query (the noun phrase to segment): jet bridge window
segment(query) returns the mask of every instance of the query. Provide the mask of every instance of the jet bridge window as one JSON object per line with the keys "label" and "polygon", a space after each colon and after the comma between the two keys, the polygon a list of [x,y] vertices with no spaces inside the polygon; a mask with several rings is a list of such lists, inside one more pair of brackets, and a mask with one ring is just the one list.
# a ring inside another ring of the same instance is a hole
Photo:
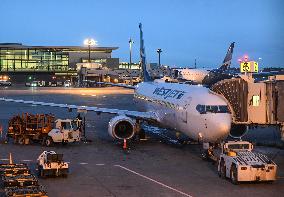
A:
{"label": "jet bridge window", "polygon": [[254,95],[252,98],[253,103],[251,104],[254,106],[259,106],[260,104],[260,96],[258,95]]}

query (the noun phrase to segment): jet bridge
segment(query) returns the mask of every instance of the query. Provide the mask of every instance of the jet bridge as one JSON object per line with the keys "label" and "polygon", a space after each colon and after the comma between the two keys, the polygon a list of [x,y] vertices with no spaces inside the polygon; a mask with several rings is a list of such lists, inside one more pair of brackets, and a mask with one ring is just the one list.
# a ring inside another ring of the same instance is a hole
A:
{"label": "jet bridge", "polygon": [[213,91],[224,96],[229,103],[231,111],[233,115],[233,124],[254,125],[279,125],[281,129],[282,140],[284,140],[284,80],[276,80],[274,79],[265,81],[261,81],[256,83],[253,78],[249,75],[242,75],[238,78],[226,79],[218,82],[211,87]]}

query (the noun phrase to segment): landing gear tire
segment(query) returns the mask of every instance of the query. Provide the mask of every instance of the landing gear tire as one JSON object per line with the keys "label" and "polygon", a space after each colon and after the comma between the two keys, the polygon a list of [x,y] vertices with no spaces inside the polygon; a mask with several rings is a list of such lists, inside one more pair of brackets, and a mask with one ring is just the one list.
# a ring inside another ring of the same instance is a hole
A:
{"label": "landing gear tire", "polygon": [[202,160],[207,161],[208,159],[206,152],[204,151],[201,155]]}
{"label": "landing gear tire", "polygon": [[25,138],[23,137],[19,137],[18,140],[18,144],[23,145],[25,144]]}
{"label": "landing gear tire", "polygon": [[15,136],[14,140],[13,138],[13,143],[16,144],[18,144],[18,137]]}
{"label": "landing gear tire", "polygon": [[224,160],[221,160],[219,173],[219,177],[223,179],[227,178],[226,177],[226,168]]}
{"label": "landing gear tire", "polygon": [[49,136],[45,138],[45,143],[44,141],[45,145],[46,146],[48,147],[53,145],[53,141],[51,137]]}
{"label": "landing gear tire", "polygon": [[231,182],[236,185],[239,184],[238,179],[237,169],[235,165],[234,164],[231,168],[230,173]]}
{"label": "landing gear tire", "polygon": [[42,167],[40,165],[38,168],[38,176],[42,178],[45,178],[46,176],[44,171]]}
{"label": "landing gear tire", "polygon": [[145,130],[143,129],[141,129],[138,136],[140,140],[141,138],[143,140],[144,139],[145,141],[146,137]]}

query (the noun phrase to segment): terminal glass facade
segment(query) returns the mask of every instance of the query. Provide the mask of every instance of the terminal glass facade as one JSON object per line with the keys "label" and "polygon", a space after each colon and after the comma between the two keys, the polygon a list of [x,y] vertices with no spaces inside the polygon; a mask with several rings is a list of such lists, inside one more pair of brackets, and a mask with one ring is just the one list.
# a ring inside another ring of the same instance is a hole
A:
{"label": "terminal glass facade", "polygon": [[37,72],[51,72],[49,71],[61,72],[68,71],[69,57],[68,52],[61,50],[42,49],[32,48],[22,48],[18,49],[8,48],[0,48],[0,71],[4,71],[8,72],[10,71],[15,72],[20,71],[18,72],[23,72],[27,71],[28,72],[32,71]]}
{"label": "terminal glass facade", "polygon": [[131,63],[131,64],[126,62],[122,62],[119,64],[119,68],[122,69],[140,69],[140,64],[138,63]]}

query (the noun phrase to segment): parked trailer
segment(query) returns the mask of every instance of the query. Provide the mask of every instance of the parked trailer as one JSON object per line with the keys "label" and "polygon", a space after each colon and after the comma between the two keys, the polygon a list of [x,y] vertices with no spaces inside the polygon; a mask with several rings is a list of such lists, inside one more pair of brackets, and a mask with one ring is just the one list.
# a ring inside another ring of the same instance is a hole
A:
{"label": "parked trailer", "polygon": [[12,163],[12,161],[10,160],[11,163],[7,164],[0,164],[0,174],[2,183],[2,187],[3,185],[5,190],[5,195],[8,197],[47,197],[47,193],[45,189],[41,186],[38,183],[38,181],[34,175],[32,175],[30,170],[27,165],[23,163],[19,164]]}
{"label": "parked trailer", "polygon": [[48,197],[47,193],[43,186],[29,186],[31,187],[20,188],[14,187],[16,188],[7,188],[5,189],[5,193],[6,197]]}
{"label": "parked trailer", "polygon": [[22,163],[20,164],[0,164],[0,175],[3,176],[1,175],[12,174],[16,175],[19,174],[30,174],[30,171],[27,165],[27,164]]}
{"label": "parked trailer", "polygon": [[4,175],[2,176],[2,180],[4,187],[21,187],[34,186],[38,186],[38,181],[35,176],[30,174],[28,175],[21,174],[19,175]]}

